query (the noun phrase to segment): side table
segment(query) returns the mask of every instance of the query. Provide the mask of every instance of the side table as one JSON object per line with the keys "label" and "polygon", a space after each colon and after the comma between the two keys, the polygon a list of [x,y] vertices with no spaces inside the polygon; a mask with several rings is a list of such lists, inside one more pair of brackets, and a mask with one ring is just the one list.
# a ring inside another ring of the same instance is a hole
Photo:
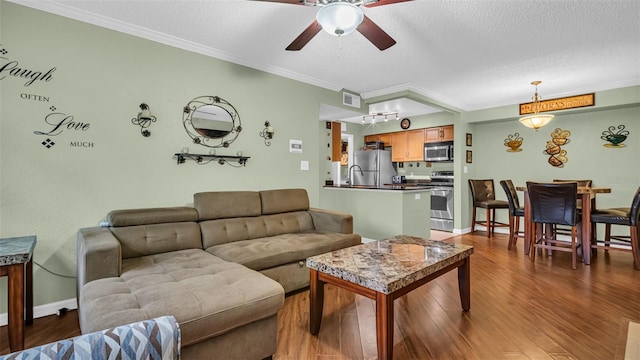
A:
{"label": "side table", "polygon": [[0,276],[8,276],[8,324],[9,346],[11,352],[19,351],[24,349],[24,327],[25,323],[29,325],[33,323],[33,289],[32,256],[37,241],[35,236],[23,236],[25,237],[4,238],[0,240]]}

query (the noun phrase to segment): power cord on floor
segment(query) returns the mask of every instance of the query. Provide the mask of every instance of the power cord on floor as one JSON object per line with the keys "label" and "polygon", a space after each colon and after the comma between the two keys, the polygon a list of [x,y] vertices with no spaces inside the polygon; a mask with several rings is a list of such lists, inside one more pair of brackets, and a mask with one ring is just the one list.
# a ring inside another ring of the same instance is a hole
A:
{"label": "power cord on floor", "polygon": [[34,263],[41,268],[50,273],[54,275],[66,278],[76,279],[76,276],[72,276],[60,274],[52,271],[48,269],[42,265],[37,262],[38,261],[33,260]]}

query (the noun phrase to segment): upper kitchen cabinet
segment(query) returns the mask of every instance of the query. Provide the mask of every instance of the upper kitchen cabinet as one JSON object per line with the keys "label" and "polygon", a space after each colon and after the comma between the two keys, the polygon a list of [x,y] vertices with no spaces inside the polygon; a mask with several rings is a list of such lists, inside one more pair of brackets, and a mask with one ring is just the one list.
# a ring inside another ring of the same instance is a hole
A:
{"label": "upper kitchen cabinet", "polygon": [[425,129],[425,143],[433,142],[454,141],[454,125],[449,125],[447,126],[428,128]]}
{"label": "upper kitchen cabinet", "polygon": [[391,134],[389,133],[381,133],[383,134],[378,134],[366,135],[364,138],[365,143],[376,142],[380,142],[384,143],[385,147],[390,147],[392,146],[391,141]]}
{"label": "upper kitchen cabinet", "polygon": [[392,161],[397,162],[423,161],[424,157],[425,129],[422,129],[398,132],[391,133],[392,157]]}

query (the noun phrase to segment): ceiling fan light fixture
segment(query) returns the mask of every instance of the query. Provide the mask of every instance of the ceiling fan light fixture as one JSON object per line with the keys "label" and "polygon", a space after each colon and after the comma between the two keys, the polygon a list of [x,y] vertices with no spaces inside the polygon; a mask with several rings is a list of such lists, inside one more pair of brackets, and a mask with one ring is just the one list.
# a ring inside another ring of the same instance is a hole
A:
{"label": "ceiling fan light fixture", "polygon": [[337,36],[347,35],[355,31],[357,27],[361,24],[364,18],[364,15],[359,7],[350,3],[338,1],[339,2],[333,2],[321,8],[316,15],[316,20],[326,32],[332,35]]}
{"label": "ceiling fan light fixture", "polygon": [[540,81],[533,81],[531,84],[535,86],[535,93],[533,99],[534,101],[533,106],[534,114],[523,117],[519,119],[520,123],[529,128],[533,128],[536,132],[541,127],[545,126],[554,119],[554,115],[548,114],[539,114],[539,108],[540,104],[537,86],[542,82]]}

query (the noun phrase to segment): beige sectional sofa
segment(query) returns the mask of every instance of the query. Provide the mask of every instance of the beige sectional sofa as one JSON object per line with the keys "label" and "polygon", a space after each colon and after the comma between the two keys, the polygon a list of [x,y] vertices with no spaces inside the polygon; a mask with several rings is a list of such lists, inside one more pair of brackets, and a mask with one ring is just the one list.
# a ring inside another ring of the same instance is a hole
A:
{"label": "beige sectional sofa", "polygon": [[207,192],[194,194],[194,207],[183,207],[118,210],[108,213],[109,227],[79,229],[78,235],[78,298],[80,326],[83,334],[136,321],[171,315],[176,318],[181,329],[183,358],[260,359],[269,357],[275,352],[277,344],[277,314],[284,302],[284,294],[309,286],[309,272],[303,263],[307,257],[358,244],[361,236],[352,233],[353,223],[350,215],[310,207],[305,189],[280,189],[261,191]]}

